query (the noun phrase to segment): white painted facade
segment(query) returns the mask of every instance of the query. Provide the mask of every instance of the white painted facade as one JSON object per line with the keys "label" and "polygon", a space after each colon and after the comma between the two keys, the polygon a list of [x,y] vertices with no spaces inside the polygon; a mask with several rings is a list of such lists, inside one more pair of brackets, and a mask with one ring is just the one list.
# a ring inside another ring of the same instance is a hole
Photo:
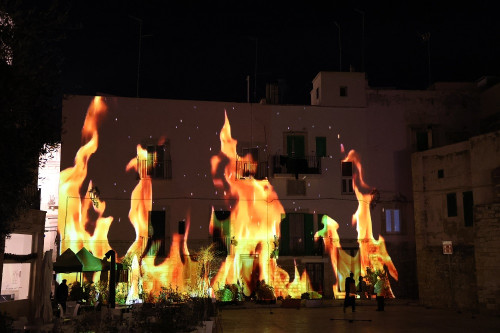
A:
{"label": "white painted facade", "polygon": [[[415,288],[415,270],[407,267],[414,265],[414,239],[410,153],[416,148],[416,133],[426,133],[428,147],[446,144],[468,131],[473,132],[479,125],[467,119],[479,104],[475,89],[453,89],[417,91],[381,90],[367,88],[364,73],[335,73],[321,72],[314,80],[310,106],[261,104],[106,97],[108,111],[99,128],[99,148],[90,159],[87,178],[81,193],[84,193],[89,180],[100,189],[102,200],[106,202],[105,216],[111,216],[113,220],[108,235],[109,242],[122,257],[135,237],[133,228],[128,218],[131,192],[138,183],[137,173],[124,171],[126,166],[136,155],[136,145],[156,145],[162,136],[168,141],[167,150],[172,162],[171,179],[153,179],[153,210],[165,210],[166,240],[178,231],[178,221],[190,220],[189,243],[193,248],[211,241],[208,227],[213,206],[215,210],[230,210],[221,193],[216,191],[211,174],[210,159],[221,151],[220,134],[226,110],[231,127],[232,137],[238,140],[238,151],[241,156],[244,148],[259,148],[259,161],[270,163],[268,178],[287,213],[299,212],[314,214],[314,231],[319,230],[318,214],[326,214],[339,223],[339,234],[343,248],[357,248],[357,232],[351,221],[357,206],[355,195],[341,193],[341,161],[349,150],[354,149],[361,155],[364,181],[370,186],[377,189],[381,196],[371,212],[375,240],[383,234],[396,266],[403,261],[405,266],[400,273],[400,289]],[[316,156],[316,137],[326,138],[326,157],[321,157],[321,173],[282,174],[272,172],[271,163],[274,155],[287,155],[287,134],[304,135],[304,153],[308,156]],[[81,131],[87,109],[93,97],[87,96],[68,96],[63,105],[64,129],[62,140],[61,171],[72,166],[75,155],[81,144]],[[401,209],[401,231],[394,233],[385,231],[385,209]],[[288,181],[301,181],[305,186],[305,195],[287,195]],[[302,262],[325,262],[326,258],[313,256],[298,258]],[[332,274],[325,268],[325,284],[331,284]],[[346,96],[338,96],[341,87],[347,87]],[[65,216],[59,215],[59,222],[64,224]],[[417,290],[402,292],[411,295]],[[396,250],[403,245],[406,251]],[[68,203],[59,201],[59,207]]]}

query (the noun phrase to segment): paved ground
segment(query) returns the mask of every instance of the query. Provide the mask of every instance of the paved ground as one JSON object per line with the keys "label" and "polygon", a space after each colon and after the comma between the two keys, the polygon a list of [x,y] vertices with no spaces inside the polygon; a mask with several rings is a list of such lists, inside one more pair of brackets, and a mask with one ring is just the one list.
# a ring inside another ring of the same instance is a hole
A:
{"label": "paved ground", "polygon": [[221,314],[223,333],[235,332],[242,333],[250,332],[254,333],[305,332],[321,333],[326,332],[381,332],[385,333],[398,332],[438,332],[442,333],[447,332],[500,332],[500,316],[488,316],[442,309],[428,309],[424,307],[406,302],[387,304],[384,312],[376,312],[375,301],[368,301],[357,306],[355,314],[349,308],[344,315],[340,301],[336,301],[320,308],[283,308],[275,306],[235,306],[222,308]]}

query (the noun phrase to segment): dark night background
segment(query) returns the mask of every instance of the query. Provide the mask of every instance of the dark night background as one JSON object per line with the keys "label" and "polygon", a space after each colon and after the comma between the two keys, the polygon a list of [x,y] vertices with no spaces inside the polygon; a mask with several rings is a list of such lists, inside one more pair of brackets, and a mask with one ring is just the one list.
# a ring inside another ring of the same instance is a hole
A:
{"label": "dark night background", "polygon": [[[495,1],[480,0],[475,2],[439,1],[402,1],[398,2],[378,1],[303,1],[299,2],[223,1],[91,1],[75,0],[69,16],[70,27],[63,48],[65,59],[63,71],[64,91],[69,94],[94,94],[99,93],[135,97],[136,93],[139,44],[139,22],[137,18],[142,20],[142,39],[139,90],[139,97],[246,102],[246,76],[251,75],[251,102],[265,97],[265,83],[279,80],[286,88],[283,102],[293,104],[310,104],[311,81],[319,71],[339,71],[338,23],[341,29],[342,55],[342,71],[349,71],[351,64],[356,71],[362,71],[363,11],[365,20],[365,38],[364,67],[370,86],[406,89],[424,89],[428,86],[427,47],[420,34],[430,33],[431,81],[475,81],[484,75],[500,75],[500,28]],[[254,77],[257,57],[257,92],[254,93]]]}

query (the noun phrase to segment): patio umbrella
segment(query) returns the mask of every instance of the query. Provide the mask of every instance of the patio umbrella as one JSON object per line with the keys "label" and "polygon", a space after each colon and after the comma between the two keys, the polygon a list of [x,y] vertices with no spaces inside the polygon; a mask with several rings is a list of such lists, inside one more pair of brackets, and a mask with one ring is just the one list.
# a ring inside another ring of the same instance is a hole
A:
{"label": "patio umbrella", "polygon": [[81,249],[76,254],[76,256],[82,264],[82,272],[94,272],[101,271],[103,268],[102,259],[97,258],[84,247]]}
{"label": "patio umbrella", "polygon": [[48,323],[52,321],[52,307],[50,297],[52,278],[53,265],[52,264],[52,249],[45,252],[37,281],[37,299],[35,302],[36,306],[35,311],[35,318],[41,318],[44,323]]}
{"label": "patio umbrella", "polygon": [[82,272],[83,266],[82,262],[78,258],[74,252],[69,248],[59,256],[53,264],[53,268],[56,273],[65,273],[78,272]]}

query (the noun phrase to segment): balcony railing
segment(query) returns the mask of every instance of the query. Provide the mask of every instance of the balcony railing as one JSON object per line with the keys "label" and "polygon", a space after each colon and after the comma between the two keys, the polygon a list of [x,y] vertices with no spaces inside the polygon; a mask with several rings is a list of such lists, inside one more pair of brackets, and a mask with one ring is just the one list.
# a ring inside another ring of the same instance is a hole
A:
{"label": "balcony railing", "polygon": [[138,159],[138,172],[140,179],[148,178],[157,179],[172,179],[172,164],[171,160],[157,161],[146,160]]}
{"label": "balcony railing", "polygon": [[254,178],[260,180],[264,179],[268,177],[268,162],[264,161],[265,162],[254,162],[238,160],[236,163],[236,173],[237,179],[241,179],[253,177]]}
{"label": "balcony railing", "polygon": [[272,159],[272,166],[273,174],[293,174],[297,175],[300,174],[321,174],[321,158],[316,156],[293,157],[285,155],[274,155]]}

